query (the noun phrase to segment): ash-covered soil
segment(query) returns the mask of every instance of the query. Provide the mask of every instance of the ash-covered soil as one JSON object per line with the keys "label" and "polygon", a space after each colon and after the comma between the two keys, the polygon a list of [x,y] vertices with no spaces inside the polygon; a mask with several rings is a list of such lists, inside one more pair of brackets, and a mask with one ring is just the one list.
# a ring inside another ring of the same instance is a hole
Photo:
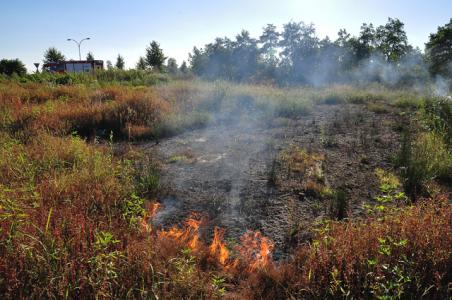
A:
{"label": "ash-covered soil", "polygon": [[322,155],[321,168],[322,183],[332,189],[342,188],[346,193],[349,217],[359,215],[364,202],[370,202],[379,190],[374,172],[376,168],[391,169],[391,159],[399,149],[399,133],[395,130],[398,116],[390,113],[377,114],[367,110],[363,105],[345,105],[316,105],[312,114],[295,119],[278,118],[265,121],[261,118],[253,119],[244,113],[225,122],[218,121],[203,129],[193,131],[155,143],[141,144],[143,150],[162,161],[162,192],[157,199],[164,205],[153,221],[162,226],[169,226],[182,222],[194,212],[200,212],[207,215],[210,227],[217,226],[225,228],[227,238],[237,239],[248,230],[259,230],[275,242],[276,256],[286,253],[289,247],[310,238],[309,229],[315,221],[332,212],[332,199],[305,189],[306,174],[300,173],[289,174],[282,168],[275,168],[282,152],[290,147],[294,147]]}

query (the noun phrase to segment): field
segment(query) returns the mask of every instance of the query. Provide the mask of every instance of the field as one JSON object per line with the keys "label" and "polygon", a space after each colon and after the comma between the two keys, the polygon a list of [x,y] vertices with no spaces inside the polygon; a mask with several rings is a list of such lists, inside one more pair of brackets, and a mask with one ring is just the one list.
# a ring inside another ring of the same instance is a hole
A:
{"label": "field", "polygon": [[102,73],[104,77],[31,75],[23,79],[0,77],[0,295],[5,298],[51,298],[240,299],[411,298],[442,299],[450,297],[452,255],[451,219],[452,165],[452,103],[449,97],[435,97],[431,92],[374,85],[359,86],[337,85],[321,88],[304,88],[230,83],[223,81],[208,82],[192,78],[171,79],[162,75],[119,72]]}

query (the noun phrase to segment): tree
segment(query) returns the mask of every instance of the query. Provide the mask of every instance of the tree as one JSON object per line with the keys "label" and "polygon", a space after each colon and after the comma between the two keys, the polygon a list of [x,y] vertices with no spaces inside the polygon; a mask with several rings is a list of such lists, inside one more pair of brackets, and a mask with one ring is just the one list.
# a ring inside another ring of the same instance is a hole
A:
{"label": "tree", "polygon": [[431,74],[435,75],[452,76],[452,17],[449,22],[443,26],[438,27],[437,32],[430,34],[429,40],[426,44],[426,51],[427,57],[429,64],[429,70]]}
{"label": "tree", "polygon": [[176,59],[172,58],[169,58],[167,62],[167,68],[169,73],[174,75],[178,73],[178,67]]}
{"label": "tree", "polygon": [[337,61],[340,69],[345,71],[349,71],[356,62],[354,60],[354,45],[353,47],[354,41],[351,37],[350,33],[347,32],[346,29],[340,29],[338,33],[338,37],[334,43],[337,45],[340,50],[339,57],[338,55]]}
{"label": "tree", "polygon": [[302,23],[290,22],[283,25],[283,30],[279,44],[282,48],[280,55],[285,65],[292,65],[293,61],[293,57],[300,42],[301,38],[301,29]]}
{"label": "tree", "polygon": [[235,46],[234,44],[229,38],[225,37],[226,38],[216,38],[214,42],[206,45],[203,54],[204,60],[206,64],[204,66],[204,70],[202,75],[210,79],[225,78],[223,79],[233,80],[233,70],[236,65],[232,57],[232,53]]}
{"label": "tree", "polygon": [[65,56],[58,50],[54,47],[51,47],[47,49],[44,54],[44,58],[43,62],[45,63],[56,62],[65,60]]}
{"label": "tree", "polygon": [[86,58],[87,61],[93,61],[94,60],[94,56],[92,52],[88,52]]}
{"label": "tree", "polygon": [[123,70],[125,65],[124,59],[119,53],[116,61],[115,66],[118,69]]}
{"label": "tree", "polygon": [[113,65],[111,61],[109,60],[107,60],[106,63],[106,68],[109,70],[113,68]]}
{"label": "tree", "polygon": [[189,53],[189,59],[191,67],[191,69],[194,73],[195,74],[199,76],[203,75],[206,71],[208,62],[208,58],[207,55],[203,49],[199,49],[196,47],[194,47],[192,53]]}
{"label": "tree", "polygon": [[384,26],[382,25],[378,27],[375,33],[375,37],[377,48],[385,57],[386,61],[390,62],[394,62],[400,60],[407,52],[409,50],[407,36],[404,30],[404,24],[398,19],[388,18],[388,22]]}
{"label": "tree", "polygon": [[265,62],[271,65],[276,65],[277,61],[277,57],[276,56],[280,35],[277,31],[275,26],[272,24],[267,24],[267,26],[262,30],[264,30],[262,34],[259,39],[259,41],[262,45],[260,49],[262,55]]}
{"label": "tree", "polygon": [[319,41],[318,57],[318,61],[314,75],[311,79],[311,83],[317,86],[319,86],[337,81],[342,75],[339,69],[340,65],[339,60],[342,54],[342,50],[336,43],[331,41],[328,36],[323,39]]}
{"label": "tree", "polygon": [[18,59],[2,59],[0,62],[0,74],[5,74],[9,76],[10,76],[15,73],[16,74],[21,76],[26,74],[26,69],[24,64]]}
{"label": "tree", "polygon": [[139,70],[146,70],[147,66],[147,65],[146,61],[144,57],[140,57],[136,65],[136,69]]}
{"label": "tree", "polygon": [[242,30],[242,32],[236,36],[236,40],[231,44],[232,56],[230,60],[233,68],[231,74],[234,79],[240,81],[247,79],[253,76],[256,72],[258,63],[259,51],[257,47],[257,41],[253,38],[251,38],[250,34],[247,30]]}
{"label": "tree", "polygon": [[151,41],[150,46],[146,48],[146,61],[149,66],[153,69],[156,69],[161,71],[166,58],[164,55],[163,51],[160,47],[159,43],[155,42],[157,41]]}
{"label": "tree", "polygon": [[291,22],[284,25],[284,29],[280,43],[283,48],[281,54],[283,61],[283,66],[285,70],[284,79],[288,76],[292,81],[296,81],[304,83],[308,83],[315,70],[317,63],[319,44],[319,39],[316,37],[314,25],[312,24],[307,25],[302,22]]}
{"label": "tree", "polygon": [[374,49],[375,43],[375,36],[376,32],[374,28],[372,23],[369,24],[363,23],[361,27],[360,35],[356,41],[354,49],[354,53],[355,57],[358,62],[362,60],[370,57]]}
{"label": "tree", "polygon": [[179,69],[182,74],[186,74],[188,73],[188,69],[186,61],[184,60],[181,65]]}

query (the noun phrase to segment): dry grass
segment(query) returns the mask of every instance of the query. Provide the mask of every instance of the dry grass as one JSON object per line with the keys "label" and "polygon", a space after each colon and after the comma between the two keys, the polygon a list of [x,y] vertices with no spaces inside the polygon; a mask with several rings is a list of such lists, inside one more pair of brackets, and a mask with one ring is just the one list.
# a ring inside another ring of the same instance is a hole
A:
{"label": "dry grass", "polygon": [[448,294],[451,275],[452,251],[451,225],[452,209],[446,197],[439,197],[388,215],[381,219],[371,217],[359,221],[337,222],[328,222],[319,227],[317,235],[310,245],[299,248],[293,259],[282,265],[280,269],[269,272],[261,272],[250,277],[242,286],[248,298],[259,299],[317,299],[350,297],[351,298],[383,298],[387,299],[414,298],[444,299]]}
{"label": "dry grass", "polygon": [[[232,112],[244,107],[248,111],[259,110],[264,118],[283,116],[296,118],[312,109],[316,102],[334,104],[342,102],[358,102],[371,96],[343,87],[334,87],[318,96],[314,90],[304,89],[281,90],[273,87],[237,85],[223,83],[177,82],[155,88],[110,86],[95,88],[79,85],[60,86],[45,84],[23,83],[7,80],[0,83],[0,244],[0,294],[4,299],[39,298],[89,298],[198,299],[231,298],[246,299],[329,298],[356,297],[446,298],[451,276],[451,207],[446,196],[419,202],[415,205],[392,210],[387,214],[339,222],[332,221],[318,225],[315,239],[308,245],[303,245],[286,261],[275,262],[271,260],[272,242],[257,233],[248,233],[234,248],[222,240],[220,229],[214,247],[205,242],[205,231],[198,231],[191,222],[182,227],[162,231],[151,227],[148,222],[154,211],[154,194],[159,187],[158,172],[153,162],[131,147],[115,155],[111,144],[90,143],[82,137],[96,135],[130,138],[158,137],[160,129],[169,134],[204,124],[206,116],[215,111]],[[291,174],[307,174],[306,188],[318,190],[322,187],[318,164],[324,160],[321,155],[294,148],[281,157]]]}

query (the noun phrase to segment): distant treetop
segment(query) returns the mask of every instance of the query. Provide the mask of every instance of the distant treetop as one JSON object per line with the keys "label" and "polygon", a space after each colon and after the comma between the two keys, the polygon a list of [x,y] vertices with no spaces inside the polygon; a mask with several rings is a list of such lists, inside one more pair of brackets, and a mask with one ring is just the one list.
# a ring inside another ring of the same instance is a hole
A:
{"label": "distant treetop", "polygon": [[44,54],[44,58],[43,62],[45,63],[56,62],[65,60],[65,56],[58,50],[54,47],[51,47],[47,49]]}

